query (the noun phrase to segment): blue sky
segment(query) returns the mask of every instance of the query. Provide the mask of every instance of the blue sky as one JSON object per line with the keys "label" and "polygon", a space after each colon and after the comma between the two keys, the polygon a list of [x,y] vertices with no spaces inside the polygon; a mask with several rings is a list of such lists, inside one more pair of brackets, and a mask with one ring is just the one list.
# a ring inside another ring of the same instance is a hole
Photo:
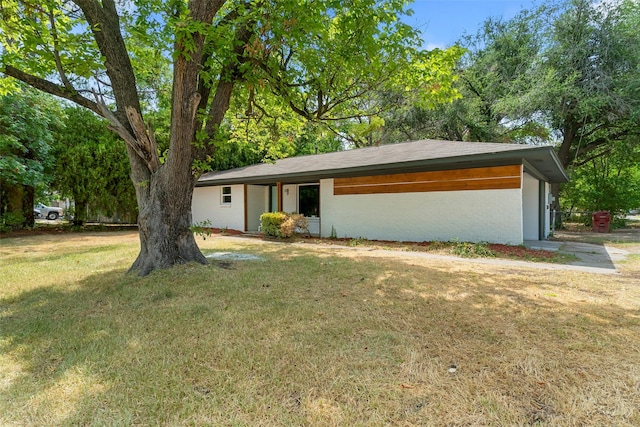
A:
{"label": "blue sky", "polygon": [[465,33],[475,34],[481,23],[488,17],[501,17],[507,20],[513,18],[521,9],[528,9],[539,3],[532,0],[415,0],[410,7],[415,13],[403,20],[421,31],[425,42],[425,48],[430,49],[436,47],[443,48],[451,45]]}

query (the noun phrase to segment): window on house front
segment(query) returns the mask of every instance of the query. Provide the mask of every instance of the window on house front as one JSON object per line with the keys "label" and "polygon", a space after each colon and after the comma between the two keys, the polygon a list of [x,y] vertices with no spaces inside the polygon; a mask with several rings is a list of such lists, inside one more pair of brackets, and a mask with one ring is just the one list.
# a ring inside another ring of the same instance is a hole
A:
{"label": "window on house front", "polygon": [[319,217],[319,185],[315,184],[316,185],[299,185],[299,213],[304,215],[306,217]]}
{"label": "window on house front", "polygon": [[224,204],[231,204],[231,187],[229,186],[223,186],[221,192],[221,203]]}

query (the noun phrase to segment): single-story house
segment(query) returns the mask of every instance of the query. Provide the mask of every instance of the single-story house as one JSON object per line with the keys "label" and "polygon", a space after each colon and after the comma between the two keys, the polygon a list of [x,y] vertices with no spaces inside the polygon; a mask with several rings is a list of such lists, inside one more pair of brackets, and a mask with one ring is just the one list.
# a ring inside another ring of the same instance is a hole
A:
{"label": "single-story house", "polygon": [[538,240],[547,238],[550,232],[550,184],[567,182],[568,178],[552,147],[515,144],[422,140],[330,153],[295,157],[229,170],[204,174],[197,183],[193,196],[192,215],[194,223],[209,221],[212,227],[234,229],[247,232],[258,232],[260,215],[265,212],[278,211],[303,213],[308,220],[310,232],[315,235],[403,241],[447,241],[455,239],[462,241],[522,244],[524,240]]}

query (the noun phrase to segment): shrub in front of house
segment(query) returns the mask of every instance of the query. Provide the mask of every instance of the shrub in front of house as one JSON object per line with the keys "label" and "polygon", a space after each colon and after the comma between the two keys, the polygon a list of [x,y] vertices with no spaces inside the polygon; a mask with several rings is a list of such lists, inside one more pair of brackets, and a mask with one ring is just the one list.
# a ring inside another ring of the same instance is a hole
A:
{"label": "shrub in front of house", "polygon": [[261,214],[260,218],[260,229],[266,236],[289,238],[296,232],[304,232],[308,233],[308,226],[306,218],[301,214],[278,212],[269,212]]}
{"label": "shrub in front of house", "polygon": [[280,237],[280,227],[286,218],[286,214],[283,212],[265,212],[260,217],[260,229],[266,236]]}
{"label": "shrub in front of house", "polygon": [[287,214],[287,217],[280,227],[281,237],[291,237],[295,233],[304,233],[309,234],[308,225],[307,219],[301,214],[297,214],[293,213],[291,214]]}

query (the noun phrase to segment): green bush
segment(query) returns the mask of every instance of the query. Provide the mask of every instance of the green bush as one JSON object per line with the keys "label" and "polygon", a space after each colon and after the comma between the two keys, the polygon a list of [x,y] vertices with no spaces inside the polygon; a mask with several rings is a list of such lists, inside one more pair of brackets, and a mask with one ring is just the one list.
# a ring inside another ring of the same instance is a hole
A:
{"label": "green bush", "polygon": [[266,235],[274,237],[282,237],[286,238],[291,237],[298,229],[309,234],[307,220],[302,214],[279,212],[268,212],[262,214],[260,218],[260,225],[262,232]]}
{"label": "green bush", "polygon": [[5,232],[15,230],[21,228],[24,222],[24,218],[21,214],[17,214],[10,212],[0,215],[0,231]]}
{"label": "green bush", "polygon": [[287,219],[287,214],[283,212],[265,212],[260,217],[260,228],[263,233],[268,236],[276,237],[280,237],[280,230],[282,223]]}
{"label": "green bush", "polygon": [[210,220],[206,220],[201,222],[195,223],[191,225],[190,230],[196,235],[201,236],[204,240],[211,235],[211,227],[212,225]]}

